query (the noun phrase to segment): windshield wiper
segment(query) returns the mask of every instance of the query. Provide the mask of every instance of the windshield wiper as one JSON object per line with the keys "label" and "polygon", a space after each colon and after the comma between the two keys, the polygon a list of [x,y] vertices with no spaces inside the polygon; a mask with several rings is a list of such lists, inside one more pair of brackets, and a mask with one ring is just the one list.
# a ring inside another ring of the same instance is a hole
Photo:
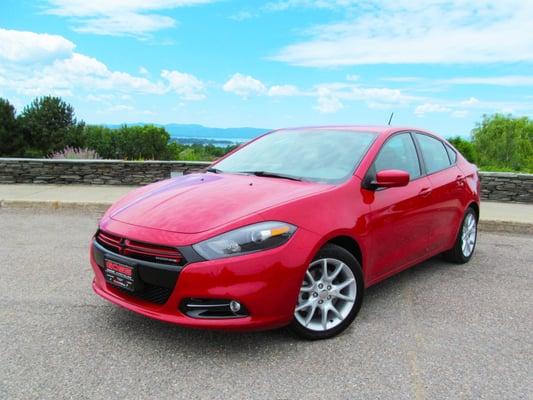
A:
{"label": "windshield wiper", "polygon": [[206,171],[209,172],[216,173],[216,174],[220,173],[224,172],[223,171],[217,168],[207,168]]}
{"label": "windshield wiper", "polygon": [[241,173],[242,173],[263,177],[268,177],[286,179],[297,181],[303,181],[303,179],[293,176],[274,172],[262,171],[241,171]]}

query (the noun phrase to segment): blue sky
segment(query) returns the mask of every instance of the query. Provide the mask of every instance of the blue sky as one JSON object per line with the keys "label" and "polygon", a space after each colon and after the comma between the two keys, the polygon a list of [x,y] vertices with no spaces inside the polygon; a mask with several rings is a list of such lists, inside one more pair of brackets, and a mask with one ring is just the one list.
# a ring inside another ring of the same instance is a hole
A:
{"label": "blue sky", "polygon": [[219,127],[251,126],[269,128],[304,125],[341,124],[384,124],[394,110],[394,124],[424,127],[448,136],[467,135],[484,113],[500,112],[533,117],[533,0],[488,1],[484,0],[282,0],[260,1],[204,0],[44,0],[36,1],[2,0],[0,7],[0,97],[6,97],[20,110],[36,96],[51,94],[61,96],[75,107],[78,117],[89,123],[153,122],[158,123],[195,123]]}

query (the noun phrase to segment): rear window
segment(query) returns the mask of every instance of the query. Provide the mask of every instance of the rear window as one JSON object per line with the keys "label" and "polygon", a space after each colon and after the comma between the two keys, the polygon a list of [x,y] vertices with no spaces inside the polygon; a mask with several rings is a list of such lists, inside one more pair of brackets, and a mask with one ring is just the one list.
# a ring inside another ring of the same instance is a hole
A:
{"label": "rear window", "polygon": [[454,164],[457,160],[457,154],[449,145],[445,144],[446,149],[448,153],[449,158],[452,164]]}
{"label": "rear window", "polygon": [[425,163],[427,172],[429,174],[449,167],[451,164],[447,151],[443,143],[439,140],[427,135],[416,133],[417,137]]}

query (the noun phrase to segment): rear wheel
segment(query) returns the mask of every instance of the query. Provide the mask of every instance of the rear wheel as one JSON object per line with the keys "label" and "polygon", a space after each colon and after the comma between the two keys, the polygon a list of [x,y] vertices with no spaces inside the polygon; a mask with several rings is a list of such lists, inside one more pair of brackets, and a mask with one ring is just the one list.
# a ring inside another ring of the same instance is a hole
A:
{"label": "rear wheel", "polygon": [[453,248],[444,253],[445,258],[449,261],[461,264],[468,262],[473,255],[477,239],[477,215],[473,208],[469,207],[466,212],[460,229]]}
{"label": "rear wheel", "polygon": [[304,338],[312,340],[331,338],[347,328],[357,315],[362,303],[364,289],[361,268],[356,259],[345,249],[337,245],[327,244],[318,253],[313,262],[309,265],[302,283],[294,314],[294,319],[290,327],[292,331]]}

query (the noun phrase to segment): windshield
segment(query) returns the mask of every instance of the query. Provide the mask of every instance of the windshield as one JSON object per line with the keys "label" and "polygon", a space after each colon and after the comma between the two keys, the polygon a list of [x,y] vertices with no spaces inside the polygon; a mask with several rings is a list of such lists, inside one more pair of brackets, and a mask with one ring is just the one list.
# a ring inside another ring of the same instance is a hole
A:
{"label": "windshield", "polygon": [[274,174],[306,180],[333,183],[343,181],[352,173],[375,138],[376,133],[346,130],[320,129],[301,129],[296,130],[282,130],[267,134],[232,154],[215,165],[217,172],[242,173],[258,173],[263,175]]}

